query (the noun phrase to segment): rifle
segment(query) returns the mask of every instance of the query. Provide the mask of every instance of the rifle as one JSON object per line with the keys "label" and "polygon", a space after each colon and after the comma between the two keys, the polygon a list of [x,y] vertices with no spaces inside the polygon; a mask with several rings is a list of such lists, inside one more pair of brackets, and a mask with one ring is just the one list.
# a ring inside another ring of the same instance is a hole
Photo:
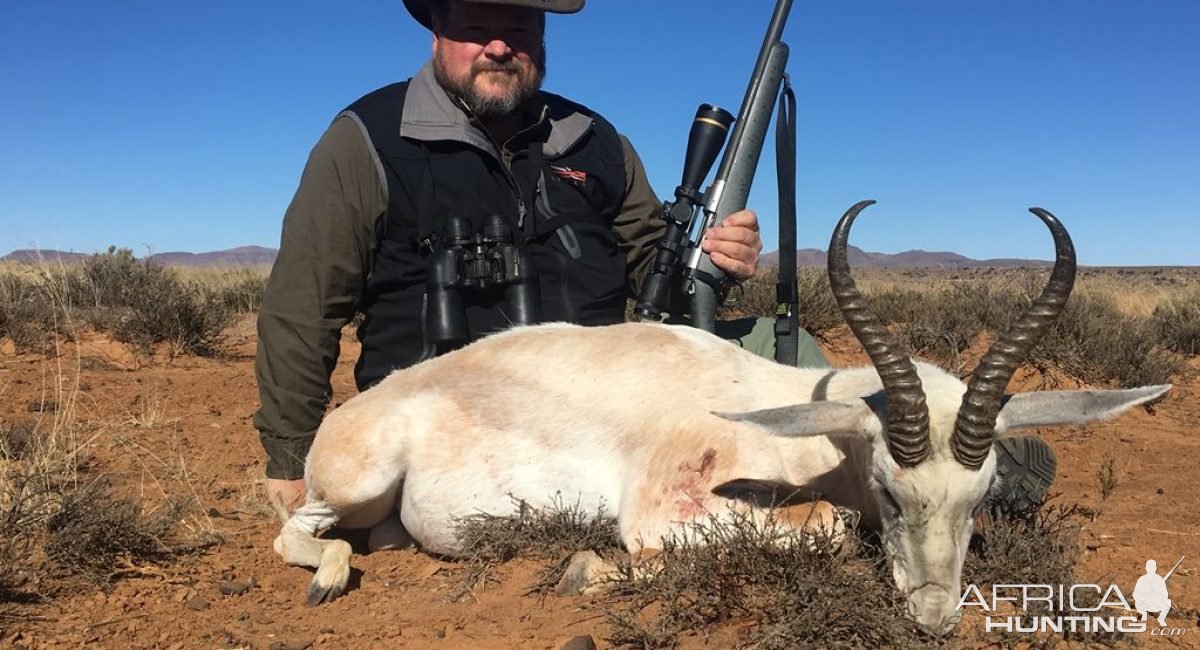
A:
{"label": "rifle", "polygon": [[[694,119],[689,136],[682,181],[675,191],[675,200],[664,203],[662,216],[667,222],[667,232],[658,244],[654,264],[640,294],[635,313],[640,320],[657,320],[668,307],[671,287],[682,269],[684,291],[691,297],[692,324],[707,331],[714,331],[718,292],[726,276],[699,247],[707,229],[721,223],[729,214],[745,208],[774,105],[784,79],[789,50],[781,38],[793,0],[777,0],[776,5],[728,145],[713,183],[703,192],[699,190],[723,145],[734,116],[721,108],[707,104],[701,105]],[[794,324],[794,297],[787,309],[781,304],[780,313],[787,311]],[[781,317],[776,336],[788,328]],[[792,215],[792,249],[794,252],[794,219]],[[781,287],[778,292],[782,301],[785,290]],[[794,171],[790,190],[794,193]],[[785,220],[781,213],[781,232]],[[781,181],[781,196],[785,189]]]}
{"label": "rifle", "polygon": [[1169,571],[1165,574],[1163,578],[1164,582],[1171,576],[1186,557],[1187,556],[1182,556]]}

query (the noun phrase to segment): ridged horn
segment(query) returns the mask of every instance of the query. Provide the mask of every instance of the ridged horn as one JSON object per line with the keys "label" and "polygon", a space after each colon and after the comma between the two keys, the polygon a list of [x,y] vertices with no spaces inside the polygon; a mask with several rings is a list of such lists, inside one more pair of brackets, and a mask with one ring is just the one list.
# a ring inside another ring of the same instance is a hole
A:
{"label": "ridged horn", "polygon": [[882,382],[887,399],[888,415],[886,442],[893,459],[902,466],[910,467],[918,464],[929,456],[929,418],[925,395],[914,365],[899,342],[869,307],[853,281],[847,259],[848,238],[853,221],[862,210],[873,204],[874,200],[865,200],[855,204],[844,214],[834,231],[827,256],[828,276],[838,307],[853,333],[867,352]]}
{"label": "ridged horn", "polygon": [[979,469],[986,458],[995,436],[995,425],[1006,388],[1016,370],[1062,312],[1072,291],[1076,273],[1076,255],[1072,241],[1066,229],[1056,217],[1043,208],[1029,208],[1051,231],[1056,249],[1056,261],[1048,283],[1041,294],[1004,335],[992,344],[972,374],[955,423],[952,446],[955,458],[969,469]]}

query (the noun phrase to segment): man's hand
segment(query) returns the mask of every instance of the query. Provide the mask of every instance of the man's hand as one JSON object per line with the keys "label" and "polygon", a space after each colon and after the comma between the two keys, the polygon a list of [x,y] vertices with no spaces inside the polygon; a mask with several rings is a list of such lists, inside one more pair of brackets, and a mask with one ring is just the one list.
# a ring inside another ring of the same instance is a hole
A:
{"label": "man's hand", "polygon": [[740,281],[748,279],[755,274],[762,246],[756,214],[748,209],[729,214],[720,225],[709,228],[701,245],[703,251],[709,254],[714,265]]}
{"label": "man's hand", "polygon": [[267,478],[265,487],[268,502],[283,522],[287,521],[298,507],[304,503],[306,496],[306,487],[304,479],[288,480]]}

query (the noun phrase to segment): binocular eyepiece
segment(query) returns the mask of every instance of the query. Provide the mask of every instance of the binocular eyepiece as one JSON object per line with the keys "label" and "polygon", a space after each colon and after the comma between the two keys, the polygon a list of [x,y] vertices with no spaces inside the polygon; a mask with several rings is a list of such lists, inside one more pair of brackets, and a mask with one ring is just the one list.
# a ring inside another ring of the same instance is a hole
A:
{"label": "binocular eyepiece", "polygon": [[527,250],[514,242],[511,227],[500,215],[490,215],[477,233],[468,218],[458,217],[447,218],[443,235],[432,254],[426,280],[426,296],[425,332],[427,341],[437,347],[439,352],[469,343],[472,339],[464,305],[464,293],[489,299],[488,293],[503,289],[505,307],[500,308],[513,325],[530,325],[541,321],[540,291],[536,269]]}

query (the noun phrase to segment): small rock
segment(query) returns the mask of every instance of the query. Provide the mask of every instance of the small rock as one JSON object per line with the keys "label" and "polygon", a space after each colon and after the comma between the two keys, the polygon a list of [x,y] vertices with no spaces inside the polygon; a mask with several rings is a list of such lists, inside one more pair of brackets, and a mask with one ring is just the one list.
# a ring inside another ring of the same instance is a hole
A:
{"label": "small rock", "polygon": [[305,650],[313,645],[313,640],[309,639],[307,640],[276,641],[269,646],[270,650]]}
{"label": "small rock", "polygon": [[601,580],[607,568],[601,557],[592,550],[576,552],[572,557],[562,577],[555,587],[554,593],[558,595],[584,595],[589,593],[589,589],[594,590]]}
{"label": "small rock", "polygon": [[1165,494],[1165,492],[1164,488],[1160,487],[1156,490],[1156,494],[1161,495]]}
{"label": "small rock", "polygon": [[200,596],[193,596],[186,601],[185,606],[189,609],[195,611],[201,611],[209,609],[211,606],[209,602]]}
{"label": "small rock", "polygon": [[228,580],[218,583],[218,589],[221,594],[227,596],[240,596],[250,591],[253,586],[253,580],[249,583],[245,583]]}
{"label": "small rock", "polygon": [[560,650],[598,650],[593,638],[589,635],[580,635],[569,640],[560,647]]}

